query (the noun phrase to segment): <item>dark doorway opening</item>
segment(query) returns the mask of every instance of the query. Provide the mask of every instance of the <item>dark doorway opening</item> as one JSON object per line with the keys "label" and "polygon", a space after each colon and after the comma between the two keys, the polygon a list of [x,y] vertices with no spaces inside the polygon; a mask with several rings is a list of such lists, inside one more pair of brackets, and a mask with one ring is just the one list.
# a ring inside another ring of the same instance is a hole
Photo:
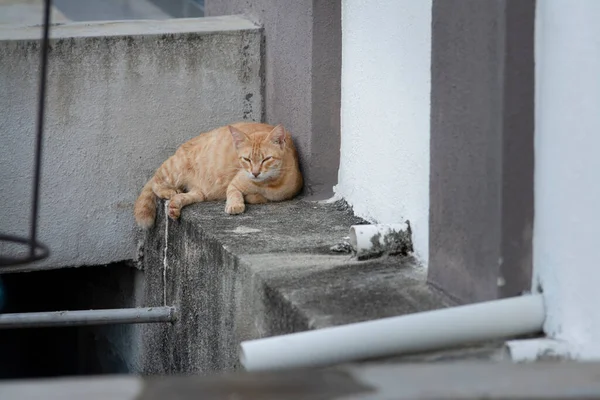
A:
{"label": "dark doorway opening", "polygon": [[[13,379],[125,373],[130,373],[136,370],[138,344],[135,325],[108,325],[75,327],[15,329],[0,330],[0,379]],[[136,288],[141,289],[143,274],[128,263],[116,263],[105,266],[83,267],[0,275],[4,297],[1,313],[14,313],[135,307],[142,303],[141,296],[137,295]]]}

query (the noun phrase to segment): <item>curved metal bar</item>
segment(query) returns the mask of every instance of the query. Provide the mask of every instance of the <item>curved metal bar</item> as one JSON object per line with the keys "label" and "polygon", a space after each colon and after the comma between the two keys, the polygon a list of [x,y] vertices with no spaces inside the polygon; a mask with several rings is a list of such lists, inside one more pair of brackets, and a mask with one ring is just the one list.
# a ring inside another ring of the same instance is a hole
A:
{"label": "curved metal bar", "polygon": [[[30,250],[28,254],[21,257],[16,256],[14,257],[9,257],[0,255],[0,267],[19,265],[35,262],[48,257],[50,252],[48,247],[42,243],[36,241],[33,245],[34,249],[33,255]],[[32,244],[30,239],[16,236],[0,234],[0,242],[5,242],[26,245],[31,248]]]}

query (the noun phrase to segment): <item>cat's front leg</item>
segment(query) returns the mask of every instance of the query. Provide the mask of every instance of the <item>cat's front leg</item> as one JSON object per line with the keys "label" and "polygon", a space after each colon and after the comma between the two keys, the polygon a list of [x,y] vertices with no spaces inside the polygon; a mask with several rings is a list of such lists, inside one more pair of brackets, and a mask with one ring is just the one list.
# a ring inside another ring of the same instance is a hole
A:
{"label": "cat's front leg", "polygon": [[155,185],[153,187],[153,191],[156,196],[162,199],[166,199],[166,200],[170,199],[178,193],[178,191],[174,189],[170,188],[166,188]]}
{"label": "cat's front leg", "polygon": [[245,211],[244,197],[241,191],[236,187],[233,181],[227,188],[227,197],[225,210],[229,215],[240,214]]}
{"label": "cat's front leg", "polygon": [[190,204],[205,201],[205,197],[200,191],[192,190],[186,193],[179,193],[172,196],[169,202],[168,213],[169,217],[175,220],[179,218],[182,208]]}

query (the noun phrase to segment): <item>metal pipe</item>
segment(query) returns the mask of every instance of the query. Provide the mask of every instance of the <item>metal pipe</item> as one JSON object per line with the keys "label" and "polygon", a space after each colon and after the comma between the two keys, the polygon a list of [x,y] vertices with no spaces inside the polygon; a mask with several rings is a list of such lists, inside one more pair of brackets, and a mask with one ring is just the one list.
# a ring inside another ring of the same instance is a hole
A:
{"label": "metal pipe", "polygon": [[19,313],[7,314],[0,314],[0,329],[55,327],[120,324],[132,324],[166,322],[173,322],[176,318],[174,307],[150,307],[144,308],[105,309],[97,310],[64,311],[50,312]]}
{"label": "metal pipe", "polygon": [[44,10],[44,21],[42,38],[40,45],[41,49],[40,64],[39,104],[38,106],[36,143],[34,176],[33,181],[33,190],[31,212],[30,245],[30,258],[35,258],[37,246],[37,235],[38,215],[41,171],[44,123],[48,69],[48,60],[50,20],[52,4],[52,0],[46,0]]}
{"label": "metal pipe", "polygon": [[544,301],[542,295],[529,295],[525,296],[492,301],[358,323],[242,342],[240,358],[243,366],[249,371],[279,370],[291,368],[325,366],[346,362],[385,356],[436,350],[474,342],[508,338],[541,331],[545,318]]}

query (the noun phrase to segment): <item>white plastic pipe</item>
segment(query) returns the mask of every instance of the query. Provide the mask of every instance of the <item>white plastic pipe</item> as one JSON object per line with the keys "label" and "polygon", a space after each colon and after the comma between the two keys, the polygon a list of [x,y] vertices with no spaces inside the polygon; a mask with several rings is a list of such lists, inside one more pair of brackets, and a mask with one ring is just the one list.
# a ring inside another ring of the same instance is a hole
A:
{"label": "white plastic pipe", "polygon": [[411,228],[405,222],[401,224],[384,224],[354,225],[350,227],[350,243],[356,253],[357,258],[361,259],[378,255],[390,250],[390,239],[392,246],[400,243],[394,243],[394,235],[405,233]]}
{"label": "white plastic pipe", "polygon": [[390,355],[436,350],[473,342],[514,337],[520,335],[541,332],[545,317],[544,304],[542,294],[524,296],[395,317],[256,340],[242,342],[240,358],[242,365],[250,371],[276,370],[303,367],[314,367]]}

